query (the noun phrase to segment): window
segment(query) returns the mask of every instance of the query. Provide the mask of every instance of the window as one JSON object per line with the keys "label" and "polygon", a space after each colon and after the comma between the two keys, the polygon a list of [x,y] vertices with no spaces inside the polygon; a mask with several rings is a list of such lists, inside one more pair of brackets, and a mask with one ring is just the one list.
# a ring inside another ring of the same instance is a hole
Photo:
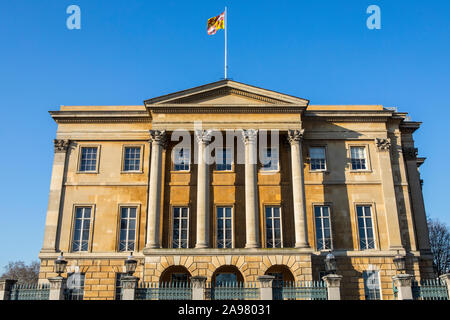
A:
{"label": "window", "polygon": [[98,147],[81,147],[81,152],[79,170],[81,172],[96,172],[97,170],[97,159]]}
{"label": "window", "polygon": [[281,248],[282,246],[281,220],[280,207],[276,206],[265,206],[266,230],[266,248]]}
{"label": "window", "polygon": [[173,217],[172,248],[188,248],[188,207],[173,207]]}
{"label": "window", "polygon": [[367,205],[363,206],[356,206],[358,223],[359,234],[360,250],[370,249],[374,249],[375,245],[373,227],[371,212],[371,206]]}
{"label": "window", "polygon": [[359,147],[350,147],[351,155],[351,169],[354,170],[367,170],[366,156],[365,147],[361,147],[357,146]]}
{"label": "window", "polygon": [[121,281],[122,277],[126,276],[128,274],[124,273],[116,273],[115,290],[115,300],[122,300],[122,290]]}
{"label": "window", "polygon": [[125,147],[124,150],[124,154],[123,171],[129,172],[129,171],[133,172],[138,171],[140,171],[141,153],[141,147]]}
{"label": "window", "polygon": [[278,149],[276,148],[265,148],[263,152],[262,166],[262,170],[265,171],[275,171],[279,170],[279,160]]}
{"label": "window", "polygon": [[68,275],[65,293],[65,300],[83,300],[84,294],[84,289],[85,275],[84,273],[80,273],[76,272],[78,273],[69,273]]}
{"label": "window", "polygon": [[136,229],[137,207],[121,207],[120,212],[120,222],[119,245],[119,251],[135,251]]}
{"label": "window", "polygon": [[379,271],[375,270],[370,270],[368,271],[364,271],[363,274],[364,283],[365,297],[366,300],[380,300],[381,298],[380,286],[379,275]]}
{"label": "window", "polygon": [[232,248],[233,241],[232,240],[232,207],[217,207],[217,248]]}
{"label": "window", "polygon": [[237,275],[233,273],[218,273],[215,278],[215,284],[216,286],[220,286],[237,282]]}
{"label": "window", "polygon": [[232,169],[232,155],[231,148],[216,148],[216,170],[219,171],[231,171]]}
{"label": "window", "polygon": [[171,276],[171,282],[180,282],[187,283],[189,279],[189,277],[187,273],[172,273]]}
{"label": "window", "polygon": [[310,169],[313,171],[325,171],[326,169],[326,156],[325,147],[312,147],[309,149],[310,153]]}
{"label": "window", "polygon": [[174,171],[189,171],[190,169],[190,149],[188,148],[175,148],[174,151]]}
{"label": "window", "polygon": [[315,222],[316,235],[317,243],[317,249],[320,250],[332,249],[332,238],[331,234],[330,213],[330,208],[327,206],[314,206]]}
{"label": "window", "polygon": [[88,251],[89,246],[89,242],[91,221],[91,215],[92,207],[76,207],[76,208],[73,237],[72,246],[72,251],[76,252],[81,251]]}

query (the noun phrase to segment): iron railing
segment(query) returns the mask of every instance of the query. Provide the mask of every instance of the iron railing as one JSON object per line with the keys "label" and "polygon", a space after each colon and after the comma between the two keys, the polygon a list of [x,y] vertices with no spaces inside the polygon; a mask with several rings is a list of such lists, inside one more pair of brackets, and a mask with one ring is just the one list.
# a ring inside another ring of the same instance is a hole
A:
{"label": "iron railing", "polygon": [[49,284],[17,284],[17,283],[12,286],[10,296],[10,300],[48,300],[49,298],[50,287]]}
{"label": "iron railing", "polygon": [[191,283],[187,282],[160,282],[162,283],[154,282],[140,282],[136,288],[135,297],[136,300],[192,300],[192,290]]}
{"label": "iron railing", "polygon": [[273,290],[273,300],[327,300],[327,289],[325,281],[289,281],[287,282],[282,282],[274,283]]}
{"label": "iron railing", "polygon": [[448,300],[449,298],[446,285],[441,279],[437,278],[438,279],[421,279],[420,283],[415,280],[412,281],[412,289],[413,299],[418,300]]}
{"label": "iron railing", "polygon": [[257,282],[225,282],[217,283],[214,285],[210,282],[206,283],[205,295],[205,299],[208,300],[260,300],[260,290]]}

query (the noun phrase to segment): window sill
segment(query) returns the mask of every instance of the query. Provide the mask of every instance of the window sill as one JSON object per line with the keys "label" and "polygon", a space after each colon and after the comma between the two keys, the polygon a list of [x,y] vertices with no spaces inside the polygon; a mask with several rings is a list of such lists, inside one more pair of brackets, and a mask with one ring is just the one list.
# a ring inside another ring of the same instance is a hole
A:
{"label": "window sill", "polygon": [[96,171],[78,171],[75,173],[80,174],[97,174],[100,172]]}
{"label": "window sill", "polygon": [[182,174],[191,173],[191,170],[170,170],[170,173],[173,174]]}
{"label": "window sill", "polygon": [[121,174],[141,174],[144,172],[142,171],[121,171]]}

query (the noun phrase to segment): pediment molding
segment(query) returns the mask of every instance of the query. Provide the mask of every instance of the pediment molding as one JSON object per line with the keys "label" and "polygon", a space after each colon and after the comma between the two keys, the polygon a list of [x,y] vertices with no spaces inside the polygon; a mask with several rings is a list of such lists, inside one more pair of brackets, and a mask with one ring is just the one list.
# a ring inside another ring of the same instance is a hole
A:
{"label": "pediment molding", "polygon": [[195,103],[216,97],[231,95],[236,95],[255,100],[255,105],[261,104],[261,102],[265,104],[271,104],[275,105],[280,104],[293,104],[306,107],[309,103],[309,100],[304,99],[289,95],[245,84],[230,80],[222,80],[220,81],[189,89],[149,99],[144,101],[146,107],[151,108],[156,105],[167,104],[191,104]]}

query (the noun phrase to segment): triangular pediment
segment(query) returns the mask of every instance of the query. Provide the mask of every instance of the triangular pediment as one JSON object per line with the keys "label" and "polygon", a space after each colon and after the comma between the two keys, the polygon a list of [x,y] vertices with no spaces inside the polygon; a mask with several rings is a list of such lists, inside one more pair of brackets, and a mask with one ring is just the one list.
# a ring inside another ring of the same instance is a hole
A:
{"label": "triangular pediment", "polygon": [[307,106],[309,102],[308,100],[284,94],[269,90],[256,87],[230,80],[220,81],[193,88],[150,99],[144,102],[146,106],[152,105],[171,104],[184,104],[233,105],[258,105],[262,104],[267,105],[283,105],[290,104],[300,106]]}

